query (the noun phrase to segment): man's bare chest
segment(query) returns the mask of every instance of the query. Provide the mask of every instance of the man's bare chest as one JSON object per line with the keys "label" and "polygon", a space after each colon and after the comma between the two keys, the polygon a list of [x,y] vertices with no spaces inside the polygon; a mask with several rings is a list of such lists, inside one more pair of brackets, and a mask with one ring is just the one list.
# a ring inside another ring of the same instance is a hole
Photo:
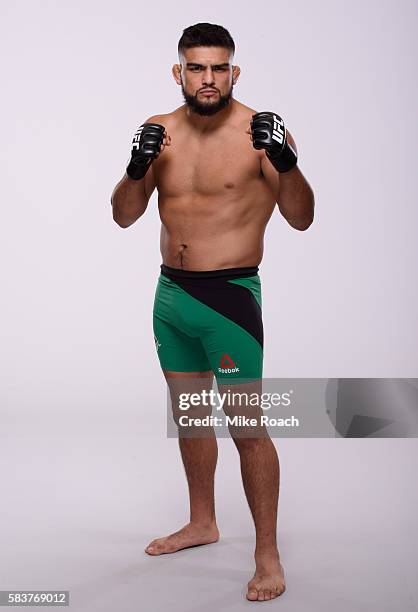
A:
{"label": "man's bare chest", "polygon": [[218,136],[214,134],[209,137],[191,138],[184,134],[171,132],[171,144],[154,163],[154,172],[159,192],[164,195],[176,197],[190,193],[198,193],[204,195],[214,195],[226,190],[242,190],[248,188],[251,182],[258,179],[260,174],[260,161],[259,152],[254,149],[247,133],[235,129],[228,132],[224,130]]}

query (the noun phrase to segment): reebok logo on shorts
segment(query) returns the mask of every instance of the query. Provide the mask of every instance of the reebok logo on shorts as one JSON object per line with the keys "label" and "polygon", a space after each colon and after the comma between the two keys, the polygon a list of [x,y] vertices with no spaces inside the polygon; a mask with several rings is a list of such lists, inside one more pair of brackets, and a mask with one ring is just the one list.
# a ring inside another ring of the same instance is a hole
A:
{"label": "reebok logo on shorts", "polygon": [[226,373],[234,373],[239,372],[239,369],[231,358],[228,354],[223,354],[220,361],[220,365],[218,368],[218,372],[225,374]]}

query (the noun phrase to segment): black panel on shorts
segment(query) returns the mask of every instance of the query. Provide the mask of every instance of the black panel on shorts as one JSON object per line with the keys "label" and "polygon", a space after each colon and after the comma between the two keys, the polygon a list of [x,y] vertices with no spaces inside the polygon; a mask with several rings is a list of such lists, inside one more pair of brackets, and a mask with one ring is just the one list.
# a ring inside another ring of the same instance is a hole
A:
{"label": "black panel on shorts", "polygon": [[227,278],[185,278],[173,277],[172,280],[177,284],[186,292],[198,300],[229,319],[239,325],[255,338],[263,349],[263,332],[262,313],[261,308],[250,289],[234,283],[229,283]]}

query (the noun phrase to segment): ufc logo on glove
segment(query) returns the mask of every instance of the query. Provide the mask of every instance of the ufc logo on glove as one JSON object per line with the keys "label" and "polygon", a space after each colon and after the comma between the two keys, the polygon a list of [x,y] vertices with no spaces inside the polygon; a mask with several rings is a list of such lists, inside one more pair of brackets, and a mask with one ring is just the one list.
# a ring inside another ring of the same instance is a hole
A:
{"label": "ufc logo on glove", "polygon": [[133,138],[132,145],[133,149],[139,149],[139,142],[140,138],[143,128],[143,126],[140,126],[135,134]]}
{"label": "ufc logo on glove", "polygon": [[272,138],[281,144],[283,144],[284,140],[284,122],[281,118],[276,116],[277,115],[273,115],[273,122],[274,120],[273,127]]}

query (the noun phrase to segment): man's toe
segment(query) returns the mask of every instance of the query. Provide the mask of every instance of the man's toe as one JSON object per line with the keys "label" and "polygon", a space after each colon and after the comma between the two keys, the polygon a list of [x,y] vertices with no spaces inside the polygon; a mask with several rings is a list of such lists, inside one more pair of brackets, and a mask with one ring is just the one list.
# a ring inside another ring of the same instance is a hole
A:
{"label": "man's toe", "polygon": [[146,552],[147,552],[154,555],[159,554],[160,550],[159,549],[159,545],[155,542],[153,542],[147,547]]}
{"label": "man's toe", "polygon": [[248,589],[247,598],[248,599],[252,601],[256,601],[258,598],[258,593],[257,589],[253,588]]}

